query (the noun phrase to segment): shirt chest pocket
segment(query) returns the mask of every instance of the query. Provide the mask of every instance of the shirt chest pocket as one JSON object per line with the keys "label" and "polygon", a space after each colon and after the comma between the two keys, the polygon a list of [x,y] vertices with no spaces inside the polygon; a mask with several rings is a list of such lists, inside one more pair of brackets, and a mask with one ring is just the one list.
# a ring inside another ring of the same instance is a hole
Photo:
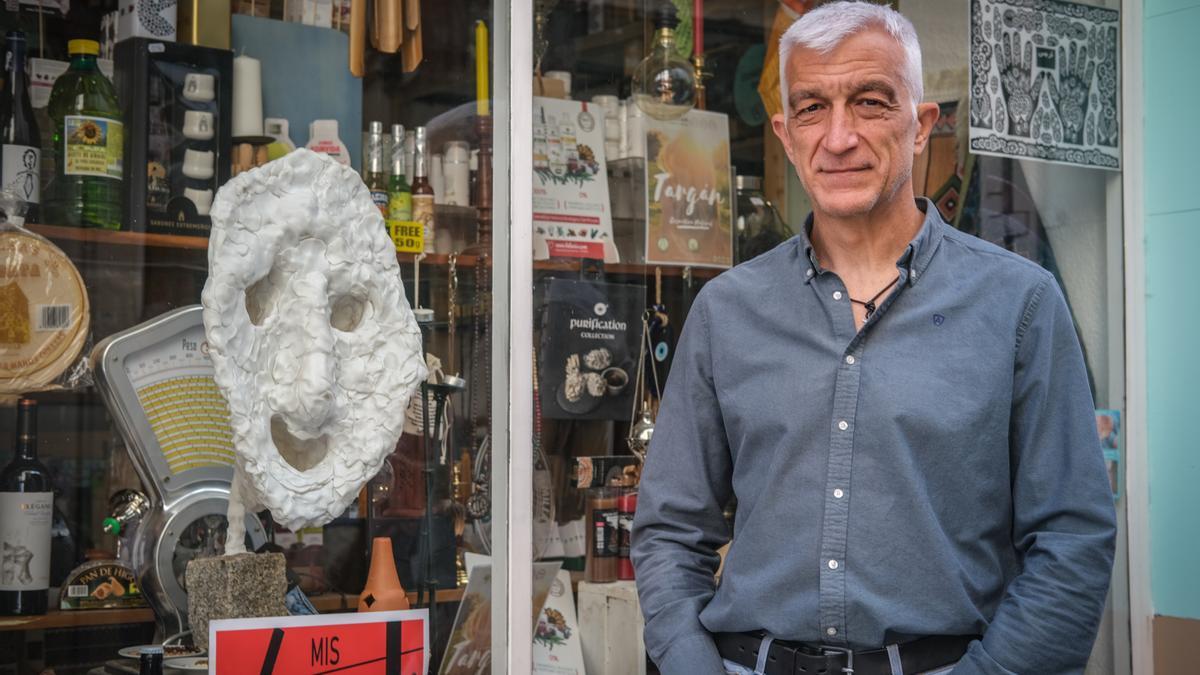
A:
{"label": "shirt chest pocket", "polygon": [[969,340],[940,343],[936,340],[914,339],[876,353],[865,360],[859,402],[860,423],[870,424],[872,429],[887,434],[875,440],[890,444],[887,437],[904,446],[921,449],[927,460],[962,459],[969,457],[973,447],[996,447],[996,440],[1007,437],[1012,404],[1013,348],[997,338],[976,336]]}

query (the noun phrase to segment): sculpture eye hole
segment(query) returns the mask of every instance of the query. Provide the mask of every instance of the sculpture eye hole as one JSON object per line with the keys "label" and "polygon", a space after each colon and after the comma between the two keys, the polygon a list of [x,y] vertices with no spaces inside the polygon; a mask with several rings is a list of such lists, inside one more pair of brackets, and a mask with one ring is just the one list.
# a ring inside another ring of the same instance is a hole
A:
{"label": "sculpture eye hole", "polygon": [[256,326],[261,326],[266,318],[274,309],[276,301],[277,291],[269,274],[248,287],[245,292],[245,307],[251,323]]}
{"label": "sculpture eye hole", "polygon": [[352,295],[343,295],[338,297],[332,302],[330,323],[335,329],[345,332],[350,332],[354,330],[360,325],[367,306],[367,301],[360,297]]}

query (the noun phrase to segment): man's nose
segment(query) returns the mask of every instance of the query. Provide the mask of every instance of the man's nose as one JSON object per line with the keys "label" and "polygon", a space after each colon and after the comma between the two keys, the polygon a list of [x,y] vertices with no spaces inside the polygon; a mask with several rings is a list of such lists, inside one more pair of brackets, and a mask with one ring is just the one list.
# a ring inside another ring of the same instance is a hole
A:
{"label": "man's nose", "polygon": [[822,140],[822,147],[828,152],[835,155],[840,155],[854,149],[858,143],[858,138],[855,125],[855,120],[848,107],[843,105],[834,105],[828,118],[826,132]]}

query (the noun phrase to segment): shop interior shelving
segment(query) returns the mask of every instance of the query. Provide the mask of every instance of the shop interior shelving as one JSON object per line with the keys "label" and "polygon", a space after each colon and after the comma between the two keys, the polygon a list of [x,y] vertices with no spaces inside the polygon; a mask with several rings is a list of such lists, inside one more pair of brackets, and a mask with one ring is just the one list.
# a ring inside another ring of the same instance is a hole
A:
{"label": "shop interior shelving", "polygon": [[[62,242],[77,242],[105,246],[136,247],[160,249],[177,249],[187,251],[207,251],[208,242],[206,237],[105,230],[42,224],[26,224],[27,228],[53,241]],[[654,275],[656,265],[637,263],[617,263],[604,266],[606,272],[621,275]],[[577,271],[581,268],[578,259],[558,259],[534,261],[534,269],[540,271]],[[674,266],[661,266],[662,274],[671,277],[684,275],[686,270],[690,269],[690,274],[698,278],[711,278],[723,270],[707,268],[689,268]],[[448,267],[451,254],[426,254],[421,264],[437,267]],[[471,254],[459,254],[455,262],[460,269],[472,267],[478,263],[478,256]],[[397,253],[400,264],[412,264],[416,255],[408,253]]]}
{"label": "shop interior shelving", "polygon": [[[128,609],[64,610],[52,609],[42,616],[0,617],[0,632],[23,630],[42,630],[62,628],[73,628],[154,622],[154,614],[150,608],[132,608]],[[348,612],[356,610],[358,599],[357,595],[326,593],[312,596],[308,599],[320,613]],[[437,603],[457,602],[462,599],[464,588],[437,590]],[[417,601],[417,593],[408,592],[408,599],[414,606]]]}

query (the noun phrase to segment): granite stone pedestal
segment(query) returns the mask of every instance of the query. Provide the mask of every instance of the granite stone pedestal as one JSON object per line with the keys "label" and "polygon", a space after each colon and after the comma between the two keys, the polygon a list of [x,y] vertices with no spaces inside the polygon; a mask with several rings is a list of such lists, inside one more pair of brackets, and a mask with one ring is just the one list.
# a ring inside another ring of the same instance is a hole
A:
{"label": "granite stone pedestal", "polygon": [[208,647],[208,629],[210,621],[220,619],[283,616],[289,615],[284,600],[287,589],[285,556],[280,553],[241,553],[225,556],[196,559],[189,562],[185,573],[188,592],[188,613],[195,646]]}

